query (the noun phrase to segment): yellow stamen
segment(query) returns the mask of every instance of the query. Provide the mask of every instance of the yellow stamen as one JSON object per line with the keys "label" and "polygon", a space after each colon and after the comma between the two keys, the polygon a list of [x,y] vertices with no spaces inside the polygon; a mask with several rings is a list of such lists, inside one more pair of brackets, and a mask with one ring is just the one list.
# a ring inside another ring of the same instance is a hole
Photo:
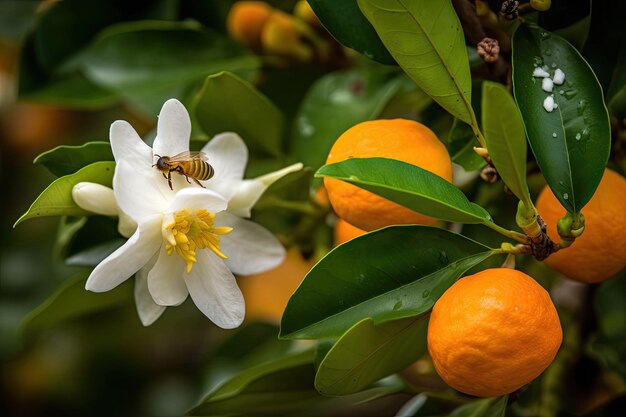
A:
{"label": "yellow stamen", "polygon": [[197,262],[196,253],[196,249],[209,249],[222,259],[227,259],[227,257],[221,250],[219,245],[220,235],[224,235],[229,233],[234,229],[224,226],[214,227],[215,214],[211,213],[204,209],[200,209],[193,212],[189,209],[184,209],[174,213],[173,217],[174,221],[165,227],[171,234],[173,240],[168,239],[168,243],[165,244],[166,253],[171,256],[175,251],[186,263],[186,269],[188,273],[192,270],[193,264]]}

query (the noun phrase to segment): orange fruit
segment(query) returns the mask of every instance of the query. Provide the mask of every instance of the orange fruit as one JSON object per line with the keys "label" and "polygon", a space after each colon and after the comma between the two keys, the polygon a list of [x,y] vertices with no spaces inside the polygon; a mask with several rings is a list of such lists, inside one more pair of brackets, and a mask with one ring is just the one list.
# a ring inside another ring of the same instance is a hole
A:
{"label": "orange fruit", "polygon": [[[613,276],[626,266],[626,197],[626,179],[610,169],[606,169],[599,185],[594,195],[582,210],[585,220],[585,229],[582,235],[575,240],[571,246],[549,256],[545,261],[547,265],[564,275],[574,280],[586,283],[599,283]],[[536,206],[538,211],[546,223],[549,237],[557,243],[560,239],[556,228],[557,222],[566,212],[547,185],[539,195]]]}
{"label": "orange fruit", "polygon": [[506,268],[494,268],[461,279],[451,286],[435,304],[431,313],[427,337],[428,349],[437,372],[448,385],[466,394],[483,397],[504,395],[520,388],[541,374],[553,360],[562,342],[562,331],[558,315],[547,291],[529,276],[519,271]]}
{"label": "orange fruit", "polygon": [[348,241],[353,239],[366,233],[367,232],[354,226],[342,219],[339,219],[335,225],[334,230],[334,246],[337,246]]}
{"label": "orange fruit", "polygon": [[[421,167],[451,182],[453,174],[451,160],[446,148],[429,128],[415,121],[402,119],[366,121],[356,125],[344,132],[335,142],[325,163],[330,164],[353,158],[383,157],[398,160]],[[423,215],[346,182],[331,178],[324,178],[324,184],[328,192],[330,201],[337,215],[358,228],[369,231],[393,224],[421,224],[430,225],[436,222],[436,219]]]}
{"label": "orange fruit", "polygon": [[279,323],[285,308],[289,299],[314,264],[312,260],[304,260],[298,248],[292,248],[287,251],[285,259],[280,265],[273,269],[259,274],[238,277],[237,281],[245,299],[246,313],[246,318],[266,321],[274,323]]}
{"label": "orange fruit", "polygon": [[261,33],[264,26],[273,11],[272,7],[267,3],[260,1],[241,1],[234,4],[229,11],[227,19],[227,29],[230,36],[237,41],[247,46],[258,49],[261,45]]}

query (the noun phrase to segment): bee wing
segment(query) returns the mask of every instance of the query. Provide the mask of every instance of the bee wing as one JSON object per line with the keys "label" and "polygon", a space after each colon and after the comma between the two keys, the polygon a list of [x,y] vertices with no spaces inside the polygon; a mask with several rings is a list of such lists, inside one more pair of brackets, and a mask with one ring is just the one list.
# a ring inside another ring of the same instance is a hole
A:
{"label": "bee wing", "polygon": [[197,160],[208,161],[208,156],[206,153],[199,151],[185,151],[170,157],[170,162],[177,162],[192,161]]}

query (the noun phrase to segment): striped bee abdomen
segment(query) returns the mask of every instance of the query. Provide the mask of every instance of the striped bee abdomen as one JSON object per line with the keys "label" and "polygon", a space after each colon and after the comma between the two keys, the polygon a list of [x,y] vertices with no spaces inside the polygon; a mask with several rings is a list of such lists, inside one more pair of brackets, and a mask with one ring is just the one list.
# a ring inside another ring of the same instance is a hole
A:
{"label": "striped bee abdomen", "polygon": [[204,161],[200,160],[197,160],[188,162],[188,168],[190,169],[185,169],[186,174],[199,180],[202,181],[210,179],[214,174],[214,170],[212,166],[208,163]]}

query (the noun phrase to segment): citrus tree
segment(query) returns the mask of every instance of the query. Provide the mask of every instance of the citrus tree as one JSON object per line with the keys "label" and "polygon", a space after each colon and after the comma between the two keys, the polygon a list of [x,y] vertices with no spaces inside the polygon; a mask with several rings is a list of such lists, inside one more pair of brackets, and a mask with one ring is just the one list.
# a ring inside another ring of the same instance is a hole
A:
{"label": "citrus tree", "polygon": [[[291,415],[522,416],[609,415],[624,405],[625,382],[626,210],[626,53],[623,6],[599,1],[367,0],[341,1],[136,2],[97,1],[98,7],[80,1],[64,0],[39,11],[22,40],[18,95],[24,99],[94,110],[121,105],[154,129],[148,133],[121,119],[111,123],[107,139],[51,149],[34,159],[57,177],[14,225],[37,217],[60,216],[58,248],[67,264],[85,267],[21,323],[22,338],[31,341],[44,330],[83,320],[122,305],[134,305],[143,326],[160,326],[162,314],[171,318],[161,332],[177,337],[177,323],[191,314],[216,324],[209,329],[214,347],[194,357],[212,388],[197,383],[196,400],[186,405],[187,415]],[[176,308],[189,297],[195,307],[193,313]]]}

